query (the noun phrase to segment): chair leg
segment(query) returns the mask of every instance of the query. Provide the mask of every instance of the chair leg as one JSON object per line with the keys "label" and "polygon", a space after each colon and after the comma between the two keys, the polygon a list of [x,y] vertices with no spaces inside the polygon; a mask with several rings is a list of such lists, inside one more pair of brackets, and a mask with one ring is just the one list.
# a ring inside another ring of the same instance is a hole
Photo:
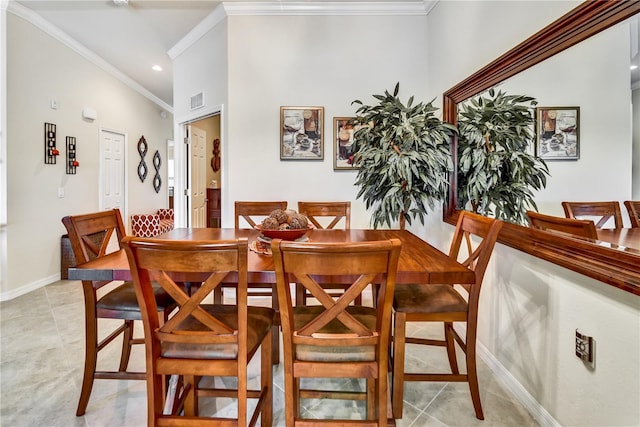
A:
{"label": "chair leg", "polygon": [[377,384],[377,380],[370,378],[366,378],[366,396],[367,420],[373,420],[377,419],[376,410],[378,409],[377,404],[378,395]]}
{"label": "chair leg", "polygon": [[222,284],[221,284],[215,288],[214,291],[214,304],[222,304],[223,298],[223,291]]}
{"label": "chair leg", "polygon": [[481,403],[477,373],[476,356],[476,339],[475,334],[467,334],[466,349],[467,378],[469,384],[470,392],[476,416],[479,420],[484,420],[484,417]]}
{"label": "chair leg", "polygon": [[272,427],[273,417],[273,380],[272,376],[273,368],[271,342],[270,332],[265,338],[261,345],[261,372],[260,376],[261,380],[261,389],[266,391],[264,402],[261,409],[261,427]]}
{"label": "chair leg", "polygon": [[85,344],[85,361],[83,377],[79,402],[77,407],[76,416],[81,416],[85,414],[86,409],[92,389],[96,370],[98,347],[97,324],[96,312],[95,310],[96,298],[95,291],[85,289]]}
{"label": "chair leg", "polygon": [[126,371],[130,357],[133,336],[134,322],[131,320],[124,320],[125,328],[123,334],[123,339],[121,356],[119,368],[119,371],[122,372]]}
{"label": "chair leg", "polygon": [[294,378],[293,377],[293,368],[292,363],[288,363],[285,359],[285,364],[284,368],[285,372],[284,379],[284,385],[285,391],[284,395],[285,405],[285,423],[286,427],[293,427],[294,425],[295,418],[299,417],[299,400],[296,396],[298,395],[299,380]]}
{"label": "chair leg", "polygon": [[194,417],[198,415],[198,383],[199,378],[195,376],[188,376],[184,376],[185,387],[188,388],[187,395],[185,400],[184,409],[184,415],[187,417]]}
{"label": "chair leg", "polygon": [[406,314],[401,312],[395,312],[394,317],[393,348],[392,370],[393,374],[392,395],[392,406],[393,414],[395,419],[401,419],[403,415],[403,395],[404,389],[405,349],[406,327]]}
{"label": "chair leg", "polygon": [[451,370],[453,374],[459,374],[459,371],[456,354],[454,334],[453,331],[453,323],[449,322],[444,322],[444,328],[445,338],[446,344],[447,354]]}
{"label": "chair leg", "polygon": [[296,290],[296,295],[295,299],[296,303],[296,306],[306,306],[306,290],[302,284],[298,283],[297,282],[295,286]]}
{"label": "chair leg", "polygon": [[274,283],[272,290],[272,308],[276,310],[276,314],[273,325],[271,329],[271,341],[272,357],[272,361],[274,365],[278,365],[280,362],[280,332],[279,309],[279,304],[276,286]]}

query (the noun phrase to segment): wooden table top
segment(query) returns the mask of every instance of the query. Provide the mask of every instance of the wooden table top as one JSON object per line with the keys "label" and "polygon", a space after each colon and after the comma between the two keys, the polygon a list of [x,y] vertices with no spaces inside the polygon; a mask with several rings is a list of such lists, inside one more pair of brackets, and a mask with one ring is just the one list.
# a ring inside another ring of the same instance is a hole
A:
{"label": "wooden table top", "polygon": [[602,242],[610,243],[613,249],[617,249],[635,252],[640,255],[640,228],[623,228],[619,229],[597,229],[598,239]]}
{"label": "wooden table top", "polygon": [[[397,283],[474,283],[475,273],[408,231],[404,230],[376,230],[362,229],[340,230],[319,230],[313,229],[307,235],[310,241],[321,242],[357,242],[397,238],[402,241],[402,249],[398,266]],[[69,280],[131,280],[128,261],[123,249],[100,258],[69,269]],[[257,239],[260,233],[254,229],[239,230],[228,228],[179,228],[158,236],[158,238],[178,240],[227,240],[245,237],[250,241]],[[250,250],[248,257],[249,283],[266,283],[275,282],[275,276],[272,256],[259,254]]]}

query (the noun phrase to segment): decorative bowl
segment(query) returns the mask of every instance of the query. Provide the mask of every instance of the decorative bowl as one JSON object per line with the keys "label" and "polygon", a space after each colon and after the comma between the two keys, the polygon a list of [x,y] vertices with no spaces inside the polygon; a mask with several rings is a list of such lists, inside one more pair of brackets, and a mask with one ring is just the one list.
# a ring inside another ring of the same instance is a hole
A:
{"label": "decorative bowl", "polygon": [[305,235],[308,231],[312,229],[311,227],[304,229],[288,229],[284,230],[268,229],[262,229],[262,225],[258,224],[254,228],[262,233],[263,236],[270,239],[279,239],[292,241],[297,239]]}

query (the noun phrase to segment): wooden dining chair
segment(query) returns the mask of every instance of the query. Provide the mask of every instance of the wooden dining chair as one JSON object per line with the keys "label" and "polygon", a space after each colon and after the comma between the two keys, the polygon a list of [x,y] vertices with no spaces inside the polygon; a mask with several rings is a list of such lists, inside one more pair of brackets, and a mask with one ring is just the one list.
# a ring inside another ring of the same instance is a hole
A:
{"label": "wooden dining chair", "polygon": [[562,204],[566,218],[581,219],[593,219],[596,229],[603,228],[613,217],[614,223],[614,228],[618,229],[623,227],[622,217],[619,203],[616,201],[594,202],[570,202],[564,201]]}
{"label": "wooden dining chair", "polygon": [[[278,209],[283,210],[287,209],[287,201],[235,201],[234,206],[234,224],[236,229],[253,228],[258,224],[272,212]],[[278,311],[278,296],[275,285],[271,283],[250,283],[248,293],[248,297],[262,297],[271,298],[271,307]],[[275,320],[272,332],[272,338],[273,360],[274,364],[278,364],[280,356],[279,323],[279,318],[277,314]],[[224,288],[235,288],[234,284],[225,283],[214,293],[214,299],[218,302],[222,300],[222,293]]]}
{"label": "wooden dining chair", "polygon": [[[393,414],[397,418],[402,418],[403,408],[404,381],[468,382],[473,405],[477,419],[484,419],[479,390],[476,361],[476,346],[479,296],[485,272],[502,225],[501,221],[462,210],[459,216],[449,253],[450,258],[457,260],[475,272],[475,283],[470,285],[428,284],[420,284],[400,285],[396,287],[393,304],[394,310],[393,350],[392,365],[393,374],[392,397]],[[414,344],[446,347],[451,373],[405,373],[405,352],[407,344]],[[444,340],[428,339],[406,336],[406,322],[442,322],[444,327]],[[467,374],[460,373],[456,357],[455,342],[461,347],[465,354]],[[464,340],[453,327],[454,322],[466,322],[466,335]]]}
{"label": "wooden dining chair", "polygon": [[568,234],[574,237],[586,238],[596,240],[598,239],[596,226],[592,220],[582,219],[566,218],[547,215],[532,211],[527,211],[526,213],[529,220],[530,229],[531,228]]}
{"label": "wooden dining chair", "polygon": [[[144,344],[144,338],[134,338],[134,321],[142,318],[132,282],[125,282],[112,289],[108,286],[114,282],[106,280],[100,281],[82,280],[85,308],[85,361],[82,385],[76,415],[80,416],[85,414],[95,379],[135,379],[144,380],[145,372],[129,372],[127,370],[132,344]],[[74,255],[78,265],[107,255],[121,248],[120,243],[126,232],[119,209],[113,209],[107,211],[64,217],[62,222],[66,228]],[[103,349],[122,334],[122,347],[118,371],[97,371],[98,352]],[[159,322],[164,322],[176,305],[173,299],[166,292],[156,288],[156,316]],[[98,340],[98,319],[122,319],[123,323],[109,334],[101,333],[105,338]]]}
{"label": "wooden dining chair", "polygon": [[625,201],[624,204],[627,210],[628,214],[631,224],[632,228],[640,228],[640,201]]}
{"label": "wooden dining chair", "polygon": [[[272,425],[272,386],[271,330],[275,310],[268,307],[252,307],[247,304],[247,239],[224,241],[184,241],[126,237],[123,242],[129,261],[135,289],[141,308],[146,340],[148,426],[255,426],[259,417],[263,427]],[[237,399],[237,418],[205,416],[199,409],[199,397],[231,397]],[[162,325],[155,315],[157,309],[154,295],[156,282],[178,302],[178,311]],[[222,281],[232,278],[237,284],[237,305],[209,304],[203,302]],[[237,377],[237,389],[231,389],[200,386],[202,376],[213,377]],[[168,394],[164,385],[166,376],[179,376],[184,379],[182,390],[175,390],[178,404],[164,404]],[[247,366],[258,353],[260,357],[260,388],[249,389]],[[190,296],[177,280],[199,282],[197,290]],[[257,399],[256,408],[249,414],[247,399]],[[165,406],[175,410],[162,411]]]}
{"label": "wooden dining chair", "polygon": [[[272,246],[277,286],[280,297],[280,309],[284,348],[285,426],[345,425],[387,426],[388,372],[388,351],[391,323],[391,306],[401,245],[398,239],[391,240],[335,244],[273,240]],[[366,401],[366,420],[319,420],[303,419],[301,412],[301,398],[326,399],[353,399]],[[301,388],[302,378],[365,378],[365,392]],[[293,306],[289,285],[292,281],[300,283],[322,304],[310,306]],[[372,282],[379,284],[378,300],[375,308],[352,304],[355,299]],[[334,282],[339,278],[351,286],[336,300],[324,290],[322,283],[325,279]]]}
{"label": "wooden dining chair", "polygon": [[[340,225],[342,229],[350,230],[351,202],[347,201],[335,202],[308,202],[298,201],[298,212],[308,218],[309,222],[318,229],[335,229]],[[296,305],[306,305],[309,294],[301,284],[296,284]],[[338,284],[323,284],[325,289],[331,289],[331,294],[335,296],[342,294],[348,285]],[[363,303],[360,295],[354,302],[359,305]]]}

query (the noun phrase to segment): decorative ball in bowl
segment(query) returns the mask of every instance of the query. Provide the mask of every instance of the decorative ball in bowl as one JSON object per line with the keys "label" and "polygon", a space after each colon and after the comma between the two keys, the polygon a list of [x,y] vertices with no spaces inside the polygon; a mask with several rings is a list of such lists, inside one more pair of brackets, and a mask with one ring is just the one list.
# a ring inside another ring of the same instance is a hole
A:
{"label": "decorative ball in bowl", "polygon": [[292,241],[297,239],[305,235],[308,231],[313,228],[309,227],[302,229],[263,229],[261,224],[257,224],[254,228],[262,233],[263,236],[272,239],[279,239]]}

